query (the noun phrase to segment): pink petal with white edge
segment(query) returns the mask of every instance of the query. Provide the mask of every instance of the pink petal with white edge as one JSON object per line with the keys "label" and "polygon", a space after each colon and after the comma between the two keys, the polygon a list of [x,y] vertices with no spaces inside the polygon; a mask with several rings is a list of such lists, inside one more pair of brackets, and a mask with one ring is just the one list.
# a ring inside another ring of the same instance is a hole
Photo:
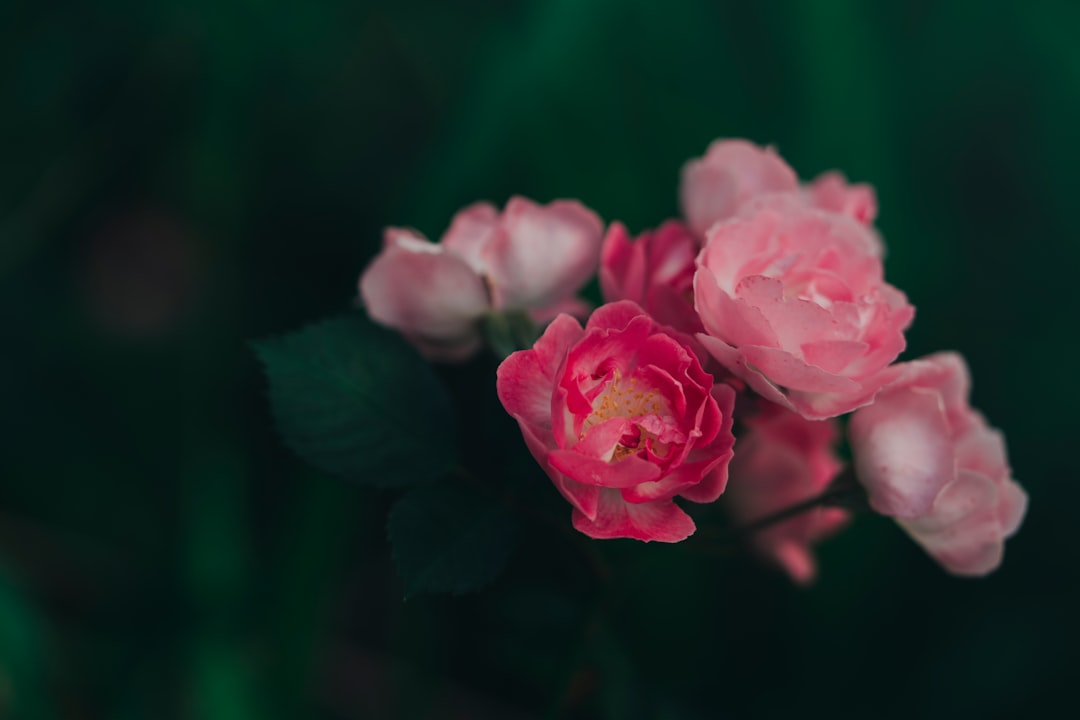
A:
{"label": "pink petal with white edge", "polygon": [[598,509],[595,519],[591,520],[579,511],[573,512],[573,524],[576,529],[589,536],[598,539],[631,538],[644,541],[679,542],[693,534],[696,528],[691,518],[670,500],[651,503],[634,504],[625,502],[618,490],[601,490]]}
{"label": "pink petal with white edge", "polygon": [[597,215],[576,201],[561,200],[542,206],[521,197],[514,197],[506,204],[501,221],[502,232],[494,238],[486,253],[484,260],[493,288],[493,299],[496,309],[507,310],[544,307],[571,296],[595,273],[598,266],[604,225]]}
{"label": "pink petal with white edge", "polygon": [[430,345],[429,358],[444,359],[438,347],[459,348],[480,339],[478,321],[490,308],[483,281],[463,259],[411,233],[391,230],[387,235],[389,242],[361,276],[359,286],[361,298],[370,317],[378,323],[397,329],[407,336],[421,339]]}
{"label": "pink petal with white edge", "polygon": [[932,390],[917,389],[910,392],[890,393],[880,396],[875,403],[856,412],[852,417],[848,430],[853,450],[857,476],[868,492],[870,505],[878,512],[892,517],[913,518],[926,514],[945,485],[953,481],[956,465],[951,433],[940,395]]}
{"label": "pink petal with white edge", "polygon": [[466,207],[455,215],[448,229],[441,239],[441,245],[464,259],[477,273],[484,274],[486,270],[483,258],[488,247],[493,241],[498,229],[499,212],[491,203],[481,202]]}

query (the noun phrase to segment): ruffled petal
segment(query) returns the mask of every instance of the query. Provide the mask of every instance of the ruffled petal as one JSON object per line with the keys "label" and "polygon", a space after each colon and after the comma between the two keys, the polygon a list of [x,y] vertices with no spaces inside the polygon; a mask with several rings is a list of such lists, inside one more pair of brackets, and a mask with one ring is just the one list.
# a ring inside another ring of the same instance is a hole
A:
{"label": "ruffled petal", "polygon": [[601,490],[596,518],[591,519],[576,510],[573,515],[573,526],[581,532],[596,539],[631,538],[644,541],[679,542],[693,534],[696,528],[691,518],[670,500],[638,504],[627,503],[617,490]]}

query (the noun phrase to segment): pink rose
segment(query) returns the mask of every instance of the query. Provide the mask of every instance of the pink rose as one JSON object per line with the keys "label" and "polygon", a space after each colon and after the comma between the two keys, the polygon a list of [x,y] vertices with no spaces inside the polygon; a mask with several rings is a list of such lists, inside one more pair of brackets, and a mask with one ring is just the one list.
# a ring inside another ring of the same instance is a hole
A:
{"label": "pink rose", "polygon": [[683,167],[680,186],[680,197],[683,213],[691,229],[702,237],[713,224],[734,216],[750,201],[767,194],[785,193],[795,196],[808,206],[848,215],[869,226],[877,215],[877,201],[872,187],[864,184],[849,185],[842,174],[835,172],[825,173],[809,184],[801,186],[795,173],[771,146],[763,148],[744,140],[721,140],[713,141],[703,157],[691,160]]}
{"label": "pink rose", "polygon": [[867,227],[844,215],[811,209],[792,196],[774,195],[749,203],[736,217],[712,227],[698,261],[695,288],[695,305],[707,333],[697,336],[709,352],[723,365],[761,395],[812,420],[836,416],[870,403],[887,378],[885,369],[905,347],[904,332],[915,314],[904,294],[884,281],[877,236]]}
{"label": "pink rose", "polygon": [[659,322],[684,332],[695,333],[703,329],[693,305],[693,281],[696,257],[700,248],[695,236],[682,224],[676,221],[668,221],[654,231],[644,232],[632,241],[624,225],[617,222],[611,225],[603,242],[599,275],[601,287],[605,301],[630,300],[641,306]]}
{"label": "pink rose", "polygon": [[1011,476],[1002,435],[988,426],[983,417],[968,405],[970,380],[965,361],[956,353],[941,353],[895,367],[896,378],[880,392],[874,404],[857,411],[850,420],[849,433],[858,479],[867,489],[870,506],[880,513],[896,518],[901,527],[949,572],[962,575],[985,575],[1001,564],[1004,540],[1017,531],[1026,511],[1027,495]]}
{"label": "pink rose", "polygon": [[635,303],[624,301],[602,306],[593,313],[584,329],[568,314],[557,317],[532,349],[511,354],[497,369],[497,391],[503,406],[518,422],[528,447],[563,496],[573,505],[573,527],[594,538],[624,538],[678,542],[695,532],[693,520],[672,501],[676,495],[694,502],[713,502],[724,490],[734,439],[731,432],[734,391],[726,385],[715,385],[679,333],[660,326]]}
{"label": "pink rose", "polygon": [[[724,497],[732,514],[743,524],[748,524],[823,493],[843,467],[834,450],[838,434],[836,420],[809,421],[790,411],[770,404],[759,415],[747,420],[747,432],[738,439],[736,452],[730,466],[730,482]],[[848,512],[836,507],[819,507],[755,532],[752,541],[757,550],[783,567],[795,581],[804,584],[813,580],[816,574],[816,566],[810,545],[831,534],[848,520]]]}
{"label": "pink rose", "polygon": [[597,216],[578,202],[561,200],[542,206],[524,198],[514,196],[501,214],[489,203],[476,203],[458,213],[438,245],[411,230],[388,228],[383,250],[360,277],[360,294],[371,318],[401,332],[432,360],[462,361],[479,349],[482,342],[479,320],[491,311],[528,311],[541,319],[553,317],[553,310],[574,307],[574,294],[596,271],[604,226]]}

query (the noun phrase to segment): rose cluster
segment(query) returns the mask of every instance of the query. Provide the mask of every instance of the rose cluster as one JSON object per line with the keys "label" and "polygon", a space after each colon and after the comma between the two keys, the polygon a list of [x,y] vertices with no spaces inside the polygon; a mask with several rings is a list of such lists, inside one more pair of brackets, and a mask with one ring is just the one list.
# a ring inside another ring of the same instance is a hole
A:
{"label": "rose cluster", "polygon": [[[373,320],[398,330],[432,361],[462,362],[480,350],[493,317],[526,318],[543,330],[533,344],[508,355],[497,370],[497,392],[507,412],[518,422],[527,448],[571,506],[573,527],[588,536],[678,542],[695,533],[695,523],[681,501],[724,504],[730,517],[761,530],[752,537],[756,549],[802,582],[816,573],[810,546],[847,522],[848,510],[812,501],[854,478],[872,510],[891,518],[949,572],[982,576],[1000,565],[1005,539],[1016,531],[1026,511],[1026,494],[1011,477],[1002,437],[968,404],[969,376],[965,361],[953,352],[897,363],[915,312],[903,292],[884,280],[882,239],[873,225],[878,207],[873,189],[831,172],[805,184],[774,150],[740,140],[718,140],[683,168],[679,190],[683,216],[634,237],[617,221],[605,228],[598,216],[574,200],[541,205],[515,197],[500,211],[485,203],[461,210],[437,244],[410,230],[388,229],[384,249],[360,278],[360,298]],[[595,274],[605,303],[594,310],[576,295]],[[845,433],[853,456],[849,468],[840,460],[836,447]],[[760,521],[801,505],[810,509]]]}

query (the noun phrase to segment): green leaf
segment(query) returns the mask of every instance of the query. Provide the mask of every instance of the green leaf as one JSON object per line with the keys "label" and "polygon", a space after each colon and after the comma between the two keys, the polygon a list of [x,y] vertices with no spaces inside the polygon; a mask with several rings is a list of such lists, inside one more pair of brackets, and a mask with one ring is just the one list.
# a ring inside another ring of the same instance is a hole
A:
{"label": "green leaf", "polygon": [[514,516],[507,507],[480,494],[451,485],[441,484],[416,488],[398,500],[391,510],[388,523],[388,534],[393,547],[393,555],[405,584],[406,597],[422,592],[449,592],[457,594],[478,590],[492,581],[505,564],[515,544],[517,527]]}
{"label": "green leaf", "polygon": [[351,314],[322,322],[293,334],[254,343],[255,350],[265,367],[273,416],[286,444],[308,462],[329,473],[377,487],[400,487],[442,476],[456,465],[453,413],[448,395],[428,364],[399,335],[379,327],[360,314]]}

